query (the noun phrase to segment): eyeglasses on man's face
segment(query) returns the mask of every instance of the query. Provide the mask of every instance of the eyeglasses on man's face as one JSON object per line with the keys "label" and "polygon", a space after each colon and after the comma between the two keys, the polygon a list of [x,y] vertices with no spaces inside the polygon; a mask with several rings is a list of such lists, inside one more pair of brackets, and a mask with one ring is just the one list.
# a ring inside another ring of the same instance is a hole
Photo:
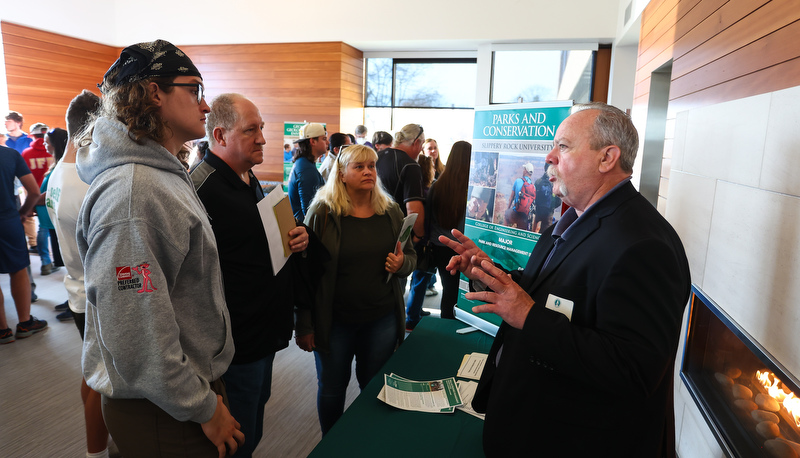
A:
{"label": "eyeglasses on man's face", "polygon": [[197,103],[200,104],[204,98],[204,87],[202,83],[159,83],[160,85],[174,87],[174,86],[183,87],[188,87],[195,88],[191,92],[196,95]]}

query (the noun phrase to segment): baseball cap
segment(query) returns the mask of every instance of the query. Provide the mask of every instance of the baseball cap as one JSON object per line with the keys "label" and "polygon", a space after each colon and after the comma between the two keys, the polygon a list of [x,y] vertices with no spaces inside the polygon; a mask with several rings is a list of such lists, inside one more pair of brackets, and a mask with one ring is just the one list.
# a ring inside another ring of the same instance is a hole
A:
{"label": "baseball cap", "polygon": [[530,173],[532,173],[534,172],[534,168],[533,164],[529,162],[529,163],[524,164],[524,169]]}
{"label": "baseball cap", "polygon": [[46,134],[49,129],[47,125],[43,123],[36,123],[31,126],[30,130],[30,134]]}
{"label": "baseball cap", "polygon": [[299,133],[300,138],[299,138],[292,143],[298,143],[302,141],[326,135],[325,127],[321,124],[317,123],[308,123],[300,128]]}

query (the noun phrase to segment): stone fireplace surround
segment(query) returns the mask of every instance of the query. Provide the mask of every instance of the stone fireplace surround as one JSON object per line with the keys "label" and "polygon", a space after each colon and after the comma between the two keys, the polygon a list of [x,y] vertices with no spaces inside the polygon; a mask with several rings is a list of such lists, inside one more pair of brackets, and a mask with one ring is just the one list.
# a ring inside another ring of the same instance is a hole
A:
{"label": "stone fireplace surround", "polygon": [[[800,246],[800,98],[800,87],[796,87],[678,113],[668,125],[668,138],[675,135],[666,145],[672,152],[668,155],[669,179],[661,187],[668,186],[665,215],[681,236],[689,259],[693,283],[715,300],[726,313],[793,374],[800,374]],[[679,376],[679,364],[675,364],[675,402],[677,451],[681,458],[726,456]],[[677,355],[683,355],[683,338]]]}

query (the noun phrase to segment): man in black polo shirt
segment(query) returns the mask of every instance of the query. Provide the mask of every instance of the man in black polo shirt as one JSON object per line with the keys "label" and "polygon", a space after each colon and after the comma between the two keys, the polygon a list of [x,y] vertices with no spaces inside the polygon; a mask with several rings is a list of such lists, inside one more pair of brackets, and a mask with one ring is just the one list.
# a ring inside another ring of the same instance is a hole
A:
{"label": "man in black polo shirt", "polygon": [[392,196],[405,214],[418,213],[419,215],[414,226],[413,234],[415,243],[424,236],[424,199],[422,181],[422,171],[416,160],[422,150],[422,146],[425,140],[423,128],[417,124],[408,124],[395,134],[393,146],[380,152],[376,165],[377,172],[383,186]]}
{"label": "man in black polo shirt", "polygon": [[[206,127],[210,147],[203,160],[192,172],[191,177],[196,190],[210,217],[217,244],[236,351],[231,366],[223,376],[226,386],[232,415],[240,422],[245,441],[234,456],[251,456],[262,435],[264,407],[270,395],[273,361],[276,352],[288,346],[293,327],[294,281],[287,264],[277,275],[273,275],[268,244],[257,206],[264,194],[251,168],[263,161],[263,148],[265,141],[262,131],[264,124],[258,109],[251,101],[238,94],[223,94],[213,100]],[[289,232],[291,252],[296,253],[304,251],[308,244],[308,233],[303,225]]]}
{"label": "man in black polo shirt", "polygon": [[[393,146],[385,149],[378,153],[378,159],[376,163],[376,169],[382,185],[398,204],[405,215],[412,213],[419,213],[413,228],[412,237],[417,249],[421,249],[420,241],[425,237],[424,212],[424,203],[425,199],[422,182],[422,170],[416,160],[422,150],[422,146],[425,140],[423,128],[417,124],[408,124],[395,134]],[[424,314],[430,314],[422,311],[422,303],[416,301],[407,308],[406,325],[408,330],[413,329]],[[412,277],[412,290],[421,278]],[[400,279],[404,289],[405,279]]]}

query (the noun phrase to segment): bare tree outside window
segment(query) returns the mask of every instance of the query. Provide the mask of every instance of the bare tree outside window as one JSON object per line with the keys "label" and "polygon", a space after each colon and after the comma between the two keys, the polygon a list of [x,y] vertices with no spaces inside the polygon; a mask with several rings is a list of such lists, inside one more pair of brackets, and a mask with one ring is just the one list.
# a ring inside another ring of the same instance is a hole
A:
{"label": "bare tree outside window", "polygon": [[459,60],[454,62],[440,61],[427,62],[423,61],[407,62],[399,59],[383,58],[369,58],[367,62],[367,81],[365,106],[370,107],[444,108],[474,108],[476,63]]}

